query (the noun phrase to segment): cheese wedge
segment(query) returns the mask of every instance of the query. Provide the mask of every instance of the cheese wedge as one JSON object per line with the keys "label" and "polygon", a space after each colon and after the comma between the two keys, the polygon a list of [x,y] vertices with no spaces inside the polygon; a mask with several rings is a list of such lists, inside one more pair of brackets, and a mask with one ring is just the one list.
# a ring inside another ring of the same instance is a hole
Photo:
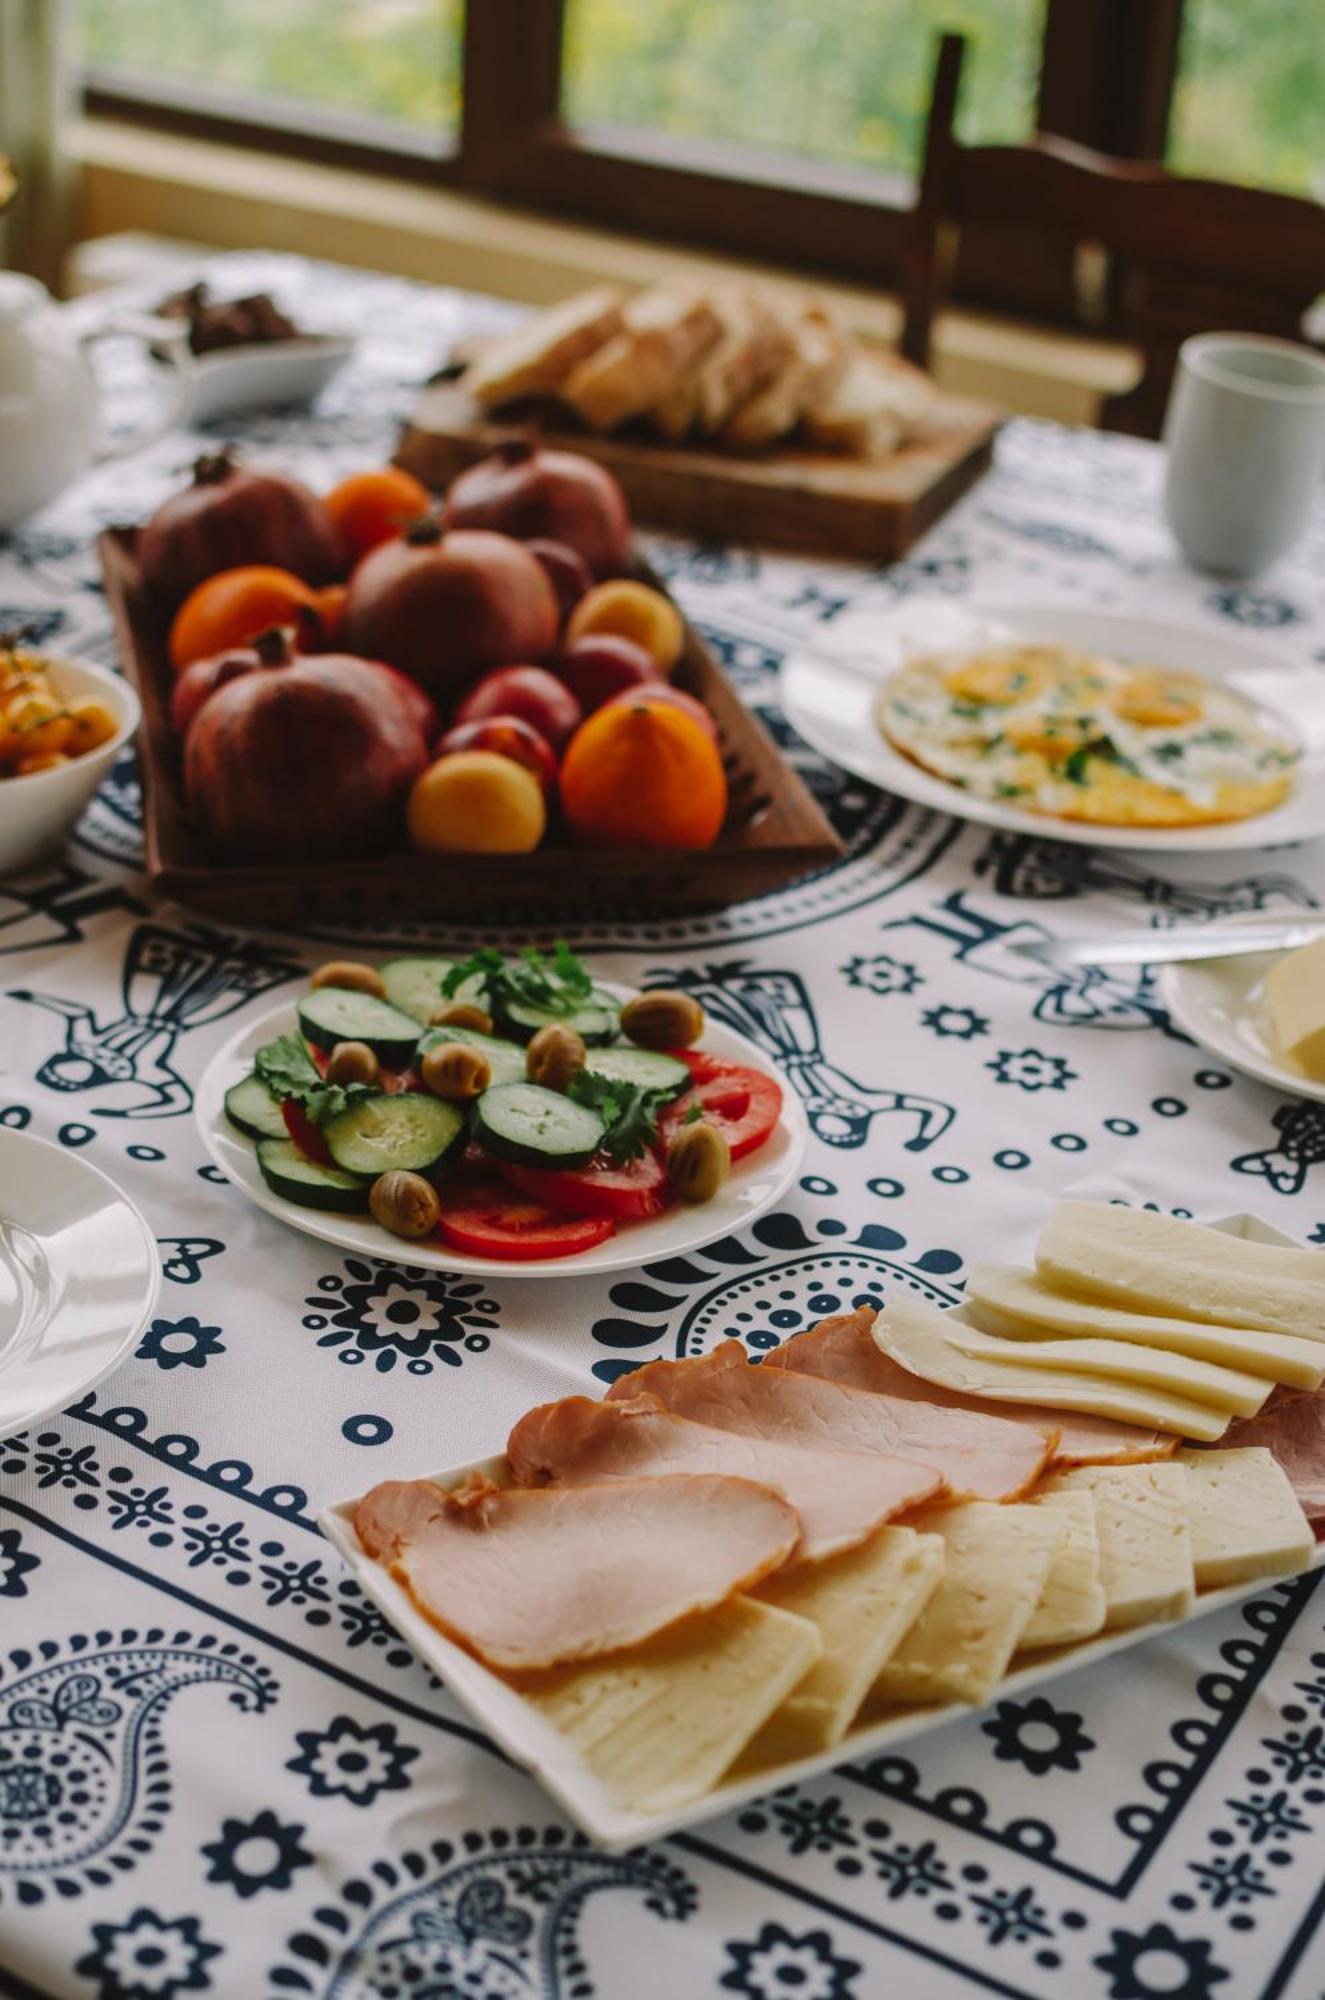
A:
{"label": "cheese wedge", "polygon": [[1264,980],[1264,994],[1276,1040],[1282,1053],[1306,1075],[1318,1079],[1325,1077],[1325,937],[1284,954],[1272,964]]}
{"label": "cheese wedge", "polygon": [[1183,1450],[1177,1458],[1187,1471],[1187,1508],[1197,1589],[1210,1589],[1253,1580],[1257,1577],[1295,1573],[1306,1565],[1315,1547],[1314,1536],[1287,1476],[1267,1448],[1246,1447],[1226,1450]]}
{"label": "cheese wedge", "polygon": [[1108,1607],[1102,1579],[1100,1549],[1093,1496],[1087,1491],[1064,1491],[1046,1494],[1034,1503],[1052,1510],[1065,1523],[1065,1531],[1037,1605],[1019,1640],[1018,1652],[1068,1644],[1094,1636],[1103,1629]]}
{"label": "cheese wedge", "polygon": [[653,1813],[676,1809],[710,1791],[756,1732],[821,1656],[822,1644],[814,1623],[774,1606],[737,1597],[616,1656],[560,1670],[523,1684],[520,1691],[545,1719],[569,1739],[618,1807]]}
{"label": "cheese wedge", "polygon": [[984,1264],[971,1272],[967,1285],[968,1308],[975,1323],[991,1334],[1010,1339],[1032,1338],[1046,1332],[1131,1342],[1263,1376],[1287,1386],[1311,1390],[1325,1382],[1325,1343],[1257,1328],[1225,1326],[1143,1313],[1058,1289],[1036,1271]]}
{"label": "cheese wedge", "polygon": [[1216,1442],[1227,1427],[1228,1413],[1160,1390],[1092,1376],[1080,1370],[1038,1368],[1017,1360],[1018,1343],[1005,1343],[1011,1358],[995,1358],[963,1352],[954,1335],[979,1336],[977,1331],[921,1301],[897,1298],[876,1316],[872,1336],[882,1351],[920,1378],[950,1390],[992,1401],[1011,1401],[1092,1414],[1141,1425],[1202,1442]]}
{"label": "cheese wedge", "polygon": [[1070,1201],[1057,1205],[1037,1244],[1037,1269],[1048,1282],[1117,1302],[1133,1310],[1228,1325],[1244,1325],[1325,1341],[1325,1259],[1320,1252],[1262,1244],[1151,1211],[1101,1203]]}
{"label": "cheese wedge", "polygon": [[1090,1492],[1095,1504],[1102,1581],[1107,1601],[1105,1629],[1119,1629],[1159,1620],[1185,1617],[1193,1607],[1195,1584],[1187,1504],[1187,1473],[1184,1466],[1171,1461],[1157,1464],[1108,1467],[1077,1467],[1051,1476],[1043,1485],[1046,1494],[1076,1491]]}
{"label": "cheese wedge", "polygon": [[887,1526],[861,1546],[823,1562],[797,1564],[760,1587],[757,1598],[812,1621],[821,1635],[823,1656],[770,1718],[742,1756],[742,1767],[785,1760],[831,1746],[842,1739],[880,1671],[937,1588],[944,1567],[944,1544],[940,1535]]}
{"label": "cheese wedge", "polygon": [[1057,1372],[1064,1369],[1163,1392],[1244,1417],[1258,1414],[1273,1386],[1271,1379],[1181,1355],[1109,1339],[1087,1337],[1055,1339],[1050,1336],[1013,1341],[1000,1339],[947,1315],[946,1337],[962,1353],[976,1358]]}
{"label": "cheese wedge", "polygon": [[876,1678],[871,1699],[891,1703],[983,1702],[1002,1677],[1038,1604],[1066,1529],[1063,1516],[1039,1505],[973,1502],[921,1515],[924,1531],[942,1536],[945,1552],[944,1570],[937,1587],[914,1624]]}

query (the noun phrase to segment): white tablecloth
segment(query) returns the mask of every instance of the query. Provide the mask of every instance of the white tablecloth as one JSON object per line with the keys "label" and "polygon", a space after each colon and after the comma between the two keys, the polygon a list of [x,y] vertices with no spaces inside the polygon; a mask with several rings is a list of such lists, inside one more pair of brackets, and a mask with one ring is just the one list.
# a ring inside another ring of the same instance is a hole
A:
{"label": "white tablecloth", "polygon": [[[1318,848],[1161,863],[987,833],[870,792],[791,741],[774,705],[779,655],[853,606],[1001,588],[1255,632],[1298,661],[1325,663],[1325,534],[1255,587],[1223,587],[1182,569],[1156,515],[1158,455],[1150,446],[1021,420],[1004,432],[995,469],[903,563],[874,571],[662,542],[657,553],[678,595],[824,802],[847,843],[842,864],[814,880],[718,916],[635,925],[587,919],[572,935],[613,979],[667,973],[759,1041],[809,1103],[815,1135],[795,1198],[744,1235],[613,1280],[471,1282],[338,1254],[258,1214],[209,1167],[190,1109],[195,1082],[218,1044],[324,955],[328,939],[239,935],[143,901],[134,761],[127,755],[60,862],[0,889],[0,1119],[82,1151],[132,1193],[159,1234],[165,1273],[157,1314],[132,1359],[61,1418],[0,1446],[0,1988],[73,2000],[173,2000],[179,1995],[460,2000],[857,2000],[998,1994],[1048,2000],[1305,2000],[1320,1994],[1325,1801],[1325,1661],[1320,1592],[1298,1583],[930,1737],[622,1859],[596,1855],[474,1730],[331,1559],[312,1522],[325,1499],[492,1451],[527,1405],[736,1334],[756,1353],[842,1304],[904,1288],[948,1302],[971,1259],[1025,1251],[1052,1195],[1088,1189],[1205,1217],[1251,1208],[1306,1241],[1325,1242],[1325,1113],[1228,1074],[1169,1026],[1146,974],[1051,975],[1008,951],[1016,939],[1315,903],[1325,882]],[[227,260],[225,283],[274,282],[310,322],[360,331],[359,356],[316,408],[231,428],[321,485],[388,454],[397,421],[450,338],[505,311],[461,296],[285,260]],[[191,454],[181,438],[99,473],[0,548],[0,625],[29,619],[52,646],[111,663],[115,651],[89,540],[99,525],[144,514]]]}

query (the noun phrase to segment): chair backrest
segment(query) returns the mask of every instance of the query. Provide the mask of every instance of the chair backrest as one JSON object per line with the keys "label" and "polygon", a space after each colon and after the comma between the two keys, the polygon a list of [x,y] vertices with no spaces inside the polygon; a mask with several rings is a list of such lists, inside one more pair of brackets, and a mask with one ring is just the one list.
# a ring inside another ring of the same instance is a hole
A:
{"label": "chair backrest", "polygon": [[1325,207],[1309,200],[1236,185],[1174,176],[1158,163],[1116,159],[1044,134],[1021,146],[964,146],[953,132],[965,44],[960,36],[944,36],[940,45],[918,197],[906,259],[904,354],[922,367],[928,364],[932,320],[945,292],[951,231],[971,226],[1015,223],[1059,240],[1100,246],[1112,260],[1112,301],[1119,332],[1142,350],[1142,376],[1133,391],[1105,400],[1103,426],[1157,437],[1180,343],[1192,333],[1232,327],[1300,338],[1303,315],[1325,288]]}

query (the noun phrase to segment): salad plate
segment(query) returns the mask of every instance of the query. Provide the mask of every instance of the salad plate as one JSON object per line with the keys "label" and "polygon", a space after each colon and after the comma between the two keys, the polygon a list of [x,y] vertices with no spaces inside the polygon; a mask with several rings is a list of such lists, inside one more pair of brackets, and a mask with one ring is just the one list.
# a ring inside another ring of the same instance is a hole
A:
{"label": "salad plate", "polygon": [[[211,1060],[196,1092],[196,1117],[212,1162],[258,1207],[301,1232],[362,1255],[395,1258],[412,1266],[494,1277],[590,1277],[637,1267],[642,1263],[686,1253],[745,1227],[783,1199],[795,1181],[809,1133],[805,1113],[796,1092],[784,1083],[779,1118],[768,1140],[753,1154],[735,1162],[729,1178],[714,1198],[700,1206],[677,1205],[647,1220],[623,1223],[617,1233],[575,1255],[515,1260],[469,1253],[436,1240],[406,1240],[390,1235],[367,1215],[336,1213],[300,1205],[275,1193],[261,1174],[253,1142],[231,1123],[225,1108],[226,1093],[252,1073],[257,1049],[300,1026],[295,1005],[287,1001],[274,1007],[238,1031]],[[717,1022],[708,1021],[698,1046],[701,1053],[773,1074],[767,1059],[747,1038]],[[617,998],[631,998],[631,990],[598,982]]]}
{"label": "salad plate", "polygon": [[[815,651],[792,652],[783,664],[779,694],[788,719],[798,735],[835,764],[889,792],[958,817],[1007,831],[1095,847],[1180,852],[1237,851],[1325,835],[1325,727],[1314,674],[1240,638],[1194,626],[1062,604],[985,600],[978,604],[910,598],[878,612],[847,614],[824,635]],[[1007,644],[1077,649],[1148,667],[1194,673],[1240,697],[1265,725],[1295,741],[1300,753],[1291,788],[1281,803],[1245,819],[1175,826],[1101,824],[1025,809],[1002,798],[982,795],[915,763],[883,736],[875,713],[883,684],[911,660],[923,654],[954,652]]]}

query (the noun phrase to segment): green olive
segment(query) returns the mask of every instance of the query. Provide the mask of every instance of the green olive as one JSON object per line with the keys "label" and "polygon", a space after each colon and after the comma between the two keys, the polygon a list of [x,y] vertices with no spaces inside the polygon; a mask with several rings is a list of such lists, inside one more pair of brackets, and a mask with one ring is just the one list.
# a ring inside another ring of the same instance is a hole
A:
{"label": "green olive", "polygon": [[418,1173],[394,1170],[380,1175],[374,1182],[369,1194],[369,1211],[380,1226],[401,1237],[417,1239],[428,1235],[436,1229],[441,1213],[438,1196],[431,1184]]}
{"label": "green olive", "polygon": [[493,1031],[493,1020],[491,1014],[481,1007],[472,1003],[453,1000],[444,1003],[434,1010],[429,1019],[429,1026],[445,1026],[460,1027],[490,1035]]}
{"label": "green olive", "polygon": [[359,1083],[374,1085],[379,1079],[380,1063],[376,1053],[366,1044],[356,1041],[338,1042],[331,1051],[325,1074],[327,1082],[343,1085]]}
{"label": "green olive", "polygon": [[531,1082],[562,1093],[568,1090],[573,1077],[586,1066],[587,1047],[579,1033],[563,1024],[549,1024],[535,1034],[526,1048],[526,1075]]}
{"label": "green olive", "polygon": [[703,1032],[705,1020],[703,1008],[692,996],[674,991],[657,989],[639,995],[625,1004],[621,1012],[620,1027],[625,1036],[637,1046],[657,1050],[691,1047]]}
{"label": "green olive", "polygon": [[467,1044],[452,1042],[437,1045],[427,1051],[420,1064],[420,1073],[425,1089],[442,1098],[459,1101],[468,1101],[478,1097],[491,1086],[492,1072],[488,1058],[480,1051]]}
{"label": "green olive", "polygon": [[386,987],[381,975],[374,967],[365,963],[352,961],[331,961],[320,965],[312,974],[310,984],[313,990],[329,987],[360,992],[385,999]]}
{"label": "green olive", "polygon": [[703,1204],[713,1199],[728,1179],[731,1168],[730,1147],[724,1135],[711,1123],[701,1120],[681,1127],[667,1150],[667,1171],[672,1190],[680,1201],[689,1205]]}

